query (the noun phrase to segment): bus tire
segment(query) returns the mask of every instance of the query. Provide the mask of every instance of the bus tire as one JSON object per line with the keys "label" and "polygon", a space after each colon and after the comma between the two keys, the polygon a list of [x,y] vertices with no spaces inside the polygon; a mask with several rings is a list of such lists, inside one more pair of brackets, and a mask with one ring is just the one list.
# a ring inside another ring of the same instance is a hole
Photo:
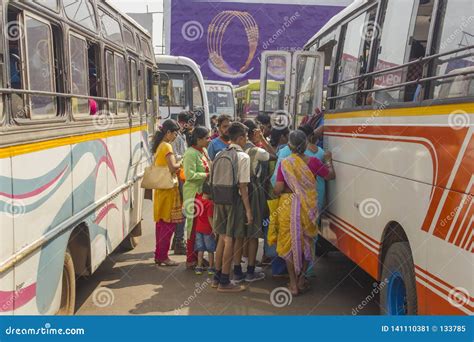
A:
{"label": "bus tire", "polygon": [[140,224],[136,226],[122,242],[120,245],[120,249],[123,251],[130,251],[136,248],[139,242],[139,238],[141,234],[138,234],[135,232],[141,229]]}
{"label": "bus tire", "polygon": [[417,315],[417,303],[416,282],[414,268],[414,264],[410,247],[408,242],[396,242],[390,246],[383,261],[381,282],[385,285],[381,286],[380,297],[380,310],[383,315]]}
{"label": "bus tire", "polygon": [[65,254],[64,261],[62,279],[62,287],[61,294],[60,307],[57,314],[60,315],[73,315],[75,311],[76,291],[76,282],[74,264],[72,256],[68,248]]}

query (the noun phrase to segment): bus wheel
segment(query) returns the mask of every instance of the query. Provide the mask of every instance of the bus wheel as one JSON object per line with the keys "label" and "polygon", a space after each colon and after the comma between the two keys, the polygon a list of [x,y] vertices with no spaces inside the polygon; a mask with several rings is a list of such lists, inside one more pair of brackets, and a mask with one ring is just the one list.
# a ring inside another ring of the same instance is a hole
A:
{"label": "bus wheel", "polygon": [[410,248],[408,242],[397,242],[390,246],[388,251],[384,259],[381,280],[386,284],[381,288],[380,297],[380,302],[381,314],[390,315],[417,315],[417,303],[416,284],[413,261]]}
{"label": "bus wheel", "polygon": [[315,255],[318,257],[326,257],[329,252],[334,250],[334,248],[331,244],[331,243],[326,240],[320,235],[318,235],[316,242]]}
{"label": "bus wheel", "polygon": [[73,315],[75,310],[76,288],[76,283],[74,265],[72,257],[68,248],[65,254],[64,260],[62,280],[62,286],[60,306],[59,310],[57,314],[60,315]]}
{"label": "bus wheel", "polygon": [[139,238],[141,234],[141,228],[140,224],[136,226],[122,242],[120,245],[121,250],[124,251],[130,251],[136,248],[139,242]]}

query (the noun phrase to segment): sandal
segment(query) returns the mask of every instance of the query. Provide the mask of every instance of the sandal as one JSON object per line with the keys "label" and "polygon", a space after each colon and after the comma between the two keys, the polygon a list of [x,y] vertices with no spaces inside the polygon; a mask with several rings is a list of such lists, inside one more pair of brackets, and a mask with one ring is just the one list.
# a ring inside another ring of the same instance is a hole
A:
{"label": "sandal", "polygon": [[176,262],[170,259],[168,259],[164,261],[160,261],[155,259],[155,264],[159,265],[157,266],[174,267],[180,265]]}
{"label": "sandal", "polygon": [[[297,282],[298,291],[302,294],[309,291],[311,287],[310,283],[306,276],[302,273],[298,278],[298,284]],[[301,278],[303,278],[304,279],[302,287],[301,285]]]}

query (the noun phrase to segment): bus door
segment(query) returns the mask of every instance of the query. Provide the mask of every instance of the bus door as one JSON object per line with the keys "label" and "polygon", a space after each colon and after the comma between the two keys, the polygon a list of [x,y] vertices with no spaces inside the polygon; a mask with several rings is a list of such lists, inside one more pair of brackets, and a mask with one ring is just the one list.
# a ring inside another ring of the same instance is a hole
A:
{"label": "bus door", "polygon": [[[304,116],[312,114],[316,108],[320,108],[322,101],[324,70],[324,54],[321,52],[299,51],[294,52],[278,51],[267,51],[262,53],[260,104],[259,111],[274,116],[274,125],[283,124],[295,126],[301,121]],[[280,121],[287,121],[286,123]]]}

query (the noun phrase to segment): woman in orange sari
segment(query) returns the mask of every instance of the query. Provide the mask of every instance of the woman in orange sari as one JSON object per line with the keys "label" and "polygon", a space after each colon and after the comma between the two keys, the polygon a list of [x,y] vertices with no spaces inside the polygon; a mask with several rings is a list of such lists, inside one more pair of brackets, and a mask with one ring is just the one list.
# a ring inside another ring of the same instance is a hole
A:
{"label": "woman in orange sari", "polygon": [[307,157],[305,153],[307,146],[307,137],[302,131],[296,130],[289,135],[289,144],[292,154],[281,162],[277,172],[277,181],[274,189],[275,195],[280,195],[278,212],[278,231],[269,233],[269,244],[276,243],[278,255],[285,259],[290,277],[289,289],[293,295],[298,295],[309,288],[305,275],[309,262],[313,262],[314,248],[314,239],[318,233],[317,219],[318,215],[318,197],[315,177],[320,176],[327,180],[335,179],[335,174],[332,162],[332,158],[329,152],[325,155],[326,165],[318,159],[313,157]]}

